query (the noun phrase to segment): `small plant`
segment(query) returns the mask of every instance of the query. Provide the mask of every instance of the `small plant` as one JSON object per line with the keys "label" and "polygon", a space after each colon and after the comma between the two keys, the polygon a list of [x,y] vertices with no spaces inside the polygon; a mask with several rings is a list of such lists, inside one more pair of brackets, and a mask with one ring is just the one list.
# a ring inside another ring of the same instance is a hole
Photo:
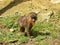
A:
{"label": "small plant", "polygon": [[49,45],[49,43],[47,42],[45,42],[41,45]]}
{"label": "small plant", "polygon": [[45,39],[47,37],[45,35],[41,36],[43,35],[39,35],[35,38],[33,39],[38,42]]}

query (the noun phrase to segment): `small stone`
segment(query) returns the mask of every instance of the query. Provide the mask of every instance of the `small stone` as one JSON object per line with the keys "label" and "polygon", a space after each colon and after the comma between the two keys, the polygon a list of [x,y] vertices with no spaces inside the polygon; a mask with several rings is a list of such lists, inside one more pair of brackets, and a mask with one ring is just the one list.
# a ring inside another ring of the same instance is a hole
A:
{"label": "small stone", "polygon": [[13,30],[15,29],[10,29],[11,32],[15,31]]}

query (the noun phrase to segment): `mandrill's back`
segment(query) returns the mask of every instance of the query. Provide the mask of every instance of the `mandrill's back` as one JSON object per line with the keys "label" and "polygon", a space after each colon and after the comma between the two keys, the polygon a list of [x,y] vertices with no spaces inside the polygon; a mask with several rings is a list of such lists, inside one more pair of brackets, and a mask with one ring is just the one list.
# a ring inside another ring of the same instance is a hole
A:
{"label": "mandrill's back", "polygon": [[20,26],[26,26],[27,22],[27,16],[23,15],[25,16],[21,16],[18,18],[18,22]]}

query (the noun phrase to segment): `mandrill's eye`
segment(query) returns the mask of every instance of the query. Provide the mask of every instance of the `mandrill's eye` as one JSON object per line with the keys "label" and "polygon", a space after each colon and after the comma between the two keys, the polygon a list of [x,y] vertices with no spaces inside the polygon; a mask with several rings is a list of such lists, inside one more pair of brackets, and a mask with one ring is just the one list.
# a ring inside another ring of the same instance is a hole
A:
{"label": "mandrill's eye", "polygon": [[33,17],[31,18],[36,20],[37,18],[38,17]]}

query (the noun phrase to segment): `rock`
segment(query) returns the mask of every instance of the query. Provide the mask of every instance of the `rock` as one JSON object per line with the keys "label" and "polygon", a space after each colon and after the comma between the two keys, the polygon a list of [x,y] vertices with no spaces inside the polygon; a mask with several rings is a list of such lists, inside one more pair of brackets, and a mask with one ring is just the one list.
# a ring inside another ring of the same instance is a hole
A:
{"label": "rock", "polygon": [[13,32],[14,30],[15,29],[10,29],[10,32]]}
{"label": "rock", "polygon": [[49,20],[54,13],[53,11],[44,11],[46,12],[42,11],[44,12],[41,11],[38,15],[38,21],[41,22],[49,22]]}

